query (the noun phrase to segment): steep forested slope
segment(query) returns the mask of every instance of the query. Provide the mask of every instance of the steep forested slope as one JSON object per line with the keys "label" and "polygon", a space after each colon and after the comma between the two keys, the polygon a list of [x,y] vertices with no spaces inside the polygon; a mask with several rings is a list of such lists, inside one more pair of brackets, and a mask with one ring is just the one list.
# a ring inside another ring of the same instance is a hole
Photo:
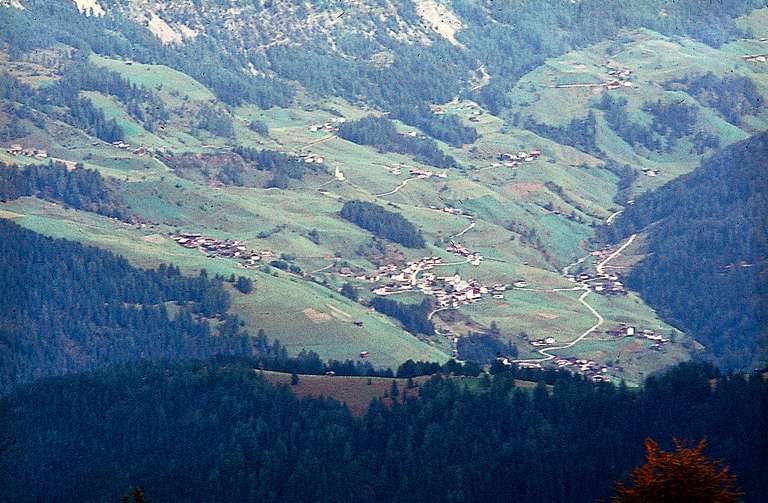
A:
{"label": "steep forested slope", "polygon": [[[125,259],[98,249],[63,240],[54,240],[26,230],[7,220],[0,220],[0,286],[0,392],[7,392],[12,385],[44,376],[97,368],[105,365],[141,359],[178,358],[204,358],[217,353],[251,354],[251,342],[241,331],[237,318],[224,315],[231,302],[219,279],[210,279],[203,273],[198,277],[184,277],[176,267],[163,266],[155,270],[143,270],[132,267]],[[211,328],[208,319],[217,316],[225,321],[217,329]]]}
{"label": "steep forested slope", "polygon": [[666,317],[675,320],[698,339],[727,367],[743,367],[751,365],[756,349],[765,357],[766,329],[768,312],[768,133],[762,133],[725,149],[703,162],[697,170],[637,199],[606,232],[615,239],[648,228],[648,257],[631,272],[628,284],[639,291],[647,301]]}
{"label": "steep forested slope", "polygon": [[144,486],[148,501],[184,501],[401,502],[544,501],[583,502],[610,495],[613,481],[625,477],[629,469],[641,462],[643,441],[648,435],[668,446],[673,435],[690,442],[707,436],[707,454],[728,463],[750,501],[759,501],[766,486],[766,430],[760,421],[768,390],[766,381],[756,376],[723,378],[711,387],[712,368],[686,364],[650,381],[638,392],[591,384],[577,378],[557,377],[551,395],[542,384],[532,392],[513,388],[513,380],[503,375],[481,382],[477,391],[467,392],[456,380],[436,378],[420,387],[421,399],[411,398],[390,410],[375,401],[366,416],[357,420],[336,403],[295,399],[288,390],[270,387],[247,362],[209,362],[196,364],[146,365],[49,380],[18,389],[0,403],[0,481],[4,498],[14,501],[116,501],[132,486]]}
{"label": "steep forested slope", "polygon": [[[646,0],[634,3],[632,9],[595,0],[577,2],[455,1],[444,6],[443,17],[456,20],[457,34],[448,37],[429,27],[430,22],[419,2],[318,2],[298,4],[290,1],[258,2],[217,1],[131,2],[123,0],[102,1],[105,15],[87,17],[79,13],[73,2],[23,1],[24,9],[5,8],[0,23],[0,40],[11,43],[16,53],[49,46],[57,42],[107,55],[118,55],[146,62],[161,62],[193,76],[211,88],[221,100],[232,105],[249,101],[264,107],[288,105],[295,92],[289,81],[296,81],[310,91],[323,96],[342,96],[355,100],[361,97],[450,143],[455,134],[449,120],[431,115],[426,102],[445,102],[463,89],[477,68],[484,64],[494,77],[490,85],[476,91],[475,98],[494,112],[505,107],[504,95],[513,81],[551,57],[614,35],[618,29],[646,27],[664,34],[688,36],[716,46],[743,33],[732,19],[764,5],[760,0],[732,0],[721,2]],[[162,43],[155,25],[168,26]]]}

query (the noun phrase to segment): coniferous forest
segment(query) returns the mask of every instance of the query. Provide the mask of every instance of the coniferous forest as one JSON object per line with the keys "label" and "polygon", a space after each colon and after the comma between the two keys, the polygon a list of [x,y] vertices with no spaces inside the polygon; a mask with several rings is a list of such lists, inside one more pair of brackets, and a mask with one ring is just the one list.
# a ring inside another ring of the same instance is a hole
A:
{"label": "coniferous forest", "polygon": [[340,213],[341,217],[348,220],[380,237],[399,243],[409,248],[422,248],[425,243],[422,234],[413,224],[398,213],[389,211],[373,203],[361,201],[346,201],[343,206]]}
{"label": "coniferous forest", "polygon": [[768,134],[763,133],[725,148],[704,161],[698,169],[671,182],[656,190],[643,194],[621,214],[613,226],[605,226],[604,231],[608,239],[617,240],[635,232],[647,230],[647,256],[629,275],[628,283],[665,317],[689,331],[715,354],[720,364],[727,368],[743,368],[765,356],[759,352],[765,350],[768,296],[765,258],[768,254],[768,216],[765,210],[768,206]]}
{"label": "coniferous forest", "polygon": [[51,160],[47,165],[28,165],[23,168],[13,165],[0,164],[0,197],[3,201],[16,199],[25,196],[33,196],[52,201],[61,202],[71,207],[122,219],[128,218],[129,214],[123,204],[98,171],[84,168],[80,163],[70,170],[65,164]]}
{"label": "coniferous forest", "polygon": [[338,402],[295,398],[289,390],[267,384],[248,360],[221,360],[196,363],[145,364],[40,381],[34,386],[22,386],[0,401],[0,484],[8,501],[116,501],[132,487],[143,486],[147,501],[401,502],[543,501],[582,502],[612,495],[612,481],[624,479],[642,459],[644,438],[651,437],[668,447],[673,437],[689,443],[707,438],[706,454],[727,463],[746,494],[745,501],[761,501],[760,487],[765,488],[768,447],[764,417],[768,384],[757,376],[718,376],[713,367],[687,363],[647,382],[641,391],[613,385],[597,386],[566,374],[553,373],[551,392],[542,384],[531,391],[515,388],[512,373],[481,379],[478,388],[469,391],[458,378],[435,377],[389,409],[376,401],[362,418],[354,418]]}

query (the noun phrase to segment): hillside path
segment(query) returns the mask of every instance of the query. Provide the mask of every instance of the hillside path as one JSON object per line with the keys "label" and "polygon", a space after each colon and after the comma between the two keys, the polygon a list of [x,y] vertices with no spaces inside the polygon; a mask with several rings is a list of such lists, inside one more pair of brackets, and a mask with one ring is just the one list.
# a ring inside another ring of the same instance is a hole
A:
{"label": "hillside path", "polygon": [[[601,327],[605,320],[603,316],[592,306],[585,299],[591,292],[586,282],[579,287],[575,287],[571,289],[559,289],[545,290],[549,291],[583,290],[583,293],[579,296],[578,301],[587,308],[596,319],[596,323],[569,343],[561,345],[549,346],[536,351],[543,356],[540,358],[518,359],[511,361],[516,362],[535,362],[540,363],[554,359],[557,356],[551,352],[570,348],[577,344],[594,331]],[[610,255],[596,265],[595,269],[599,274],[603,274],[603,270],[607,265],[611,261],[617,257],[629,246],[633,243],[637,235],[633,234],[630,238]]]}
{"label": "hillside path", "polygon": [[418,179],[420,177],[412,177],[407,179],[406,179],[402,182],[396,187],[392,190],[384,193],[373,195],[376,197],[381,197],[389,195],[396,193],[407,185],[410,181]]}

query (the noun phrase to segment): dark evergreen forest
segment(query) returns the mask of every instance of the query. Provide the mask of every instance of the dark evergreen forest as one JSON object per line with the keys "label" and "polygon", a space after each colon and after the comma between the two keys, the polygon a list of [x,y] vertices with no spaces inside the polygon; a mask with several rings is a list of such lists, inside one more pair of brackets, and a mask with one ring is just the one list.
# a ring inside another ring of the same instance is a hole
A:
{"label": "dark evergreen forest", "polygon": [[735,76],[720,78],[711,73],[698,76],[688,76],[681,80],[670,82],[666,87],[672,90],[682,86],[688,93],[696,98],[702,105],[714,108],[729,122],[739,126],[745,116],[756,115],[760,110],[764,99],[753,81],[747,77]]}
{"label": "dark evergreen forest", "polygon": [[63,162],[49,161],[48,165],[29,165],[23,168],[14,165],[0,164],[0,199],[4,201],[26,196],[34,196],[51,201],[61,202],[71,207],[125,220],[129,217],[129,213],[114,190],[107,185],[104,179],[98,171],[85,168],[79,163],[71,171]]}
{"label": "dark evergreen forest", "polygon": [[366,117],[360,120],[343,123],[338,134],[343,138],[358,144],[374,146],[381,151],[402,153],[412,155],[417,161],[443,169],[457,166],[455,159],[444,154],[439,148],[434,140],[422,137],[413,137],[398,133],[393,122],[389,119],[377,117]]}
{"label": "dark evergreen forest", "polygon": [[12,102],[12,109],[17,120],[28,118],[39,127],[44,127],[45,123],[41,113],[75,126],[104,141],[112,142],[123,139],[124,133],[114,119],[107,120],[101,109],[95,107],[90,99],[81,97],[75,83],[65,79],[48,88],[34,89],[7,73],[0,73],[0,97]]}
{"label": "dark evergreen forest", "polygon": [[[141,359],[175,358],[204,358],[218,353],[251,354],[250,341],[242,333],[237,319],[226,315],[230,300],[219,279],[209,279],[203,271],[198,277],[184,277],[176,267],[162,266],[154,270],[142,270],[133,267],[124,259],[107,252],[68,241],[51,239],[24,229],[6,220],[0,220],[0,253],[3,257],[0,267],[0,357],[0,390],[6,392],[14,383],[27,382],[42,376],[93,369],[107,365]],[[218,317],[218,328],[212,328],[210,321]]]}
{"label": "dark evergreen forest", "polygon": [[389,211],[373,203],[356,201],[345,201],[340,213],[341,217],[371,232],[375,235],[401,244],[409,248],[422,248],[425,244],[422,234],[413,224],[398,213]]}
{"label": "dark evergreen forest", "polygon": [[707,437],[707,454],[728,464],[746,493],[745,501],[761,501],[768,481],[768,446],[764,412],[768,395],[768,383],[759,376],[721,376],[704,364],[684,364],[648,381],[640,391],[608,384],[597,386],[567,374],[553,373],[551,393],[541,384],[533,390],[514,388],[513,373],[481,378],[470,391],[463,379],[435,376],[403,402],[399,398],[391,410],[374,401],[366,415],[356,420],[337,402],[295,398],[287,388],[276,388],[262,380],[251,361],[218,360],[199,363],[143,364],[44,380],[18,388],[0,401],[0,484],[8,501],[117,501],[133,486],[144,486],[147,501],[402,502],[584,502],[611,495],[613,481],[624,478],[642,459],[644,438],[652,437],[668,448],[673,436],[690,443]]}
{"label": "dark evergreen forest", "polygon": [[428,312],[434,307],[431,299],[426,299],[419,304],[408,304],[389,299],[382,297],[375,297],[371,300],[370,304],[375,310],[399,320],[407,330],[415,334],[420,334],[433,335],[435,331],[435,326],[427,317]]}
{"label": "dark evergreen forest", "polygon": [[603,229],[604,236],[614,241],[647,228],[647,257],[629,274],[628,285],[639,292],[665,318],[690,333],[715,355],[719,364],[727,368],[745,368],[766,357],[768,316],[768,212],[768,133],[763,133],[725,148],[703,162],[698,169],[636,199],[613,224]]}

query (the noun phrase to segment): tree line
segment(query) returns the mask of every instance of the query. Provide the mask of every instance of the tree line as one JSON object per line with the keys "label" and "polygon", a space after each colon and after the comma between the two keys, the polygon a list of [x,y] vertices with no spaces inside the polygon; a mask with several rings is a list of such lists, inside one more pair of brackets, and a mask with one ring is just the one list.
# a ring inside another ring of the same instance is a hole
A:
{"label": "tree line", "polygon": [[79,55],[64,68],[61,77],[50,90],[50,94],[57,94],[62,95],[60,99],[72,101],[81,91],[96,91],[116,98],[125,108],[129,116],[141,123],[143,128],[151,132],[155,132],[159,126],[168,121],[169,115],[163,102],[155,92],[143,86],[134,84],[116,72],[92,64]]}
{"label": "tree line", "polygon": [[744,368],[766,362],[766,327],[768,308],[768,294],[764,274],[768,252],[768,223],[765,210],[768,205],[768,173],[765,160],[768,155],[768,134],[762,133],[725,148],[703,161],[697,169],[670,182],[658,189],[638,196],[610,226],[604,226],[600,233],[604,239],[615,242],[632,233],[647,229],[648,258],[632,269],[627,281],[628,286],[640,292],[649,304],[664,318],[693,335],[721,365],[727,368]]}
{"label": "tree line", "polygon": [[409,248],[424,248],[425,242],[422,233],[409,221],[399,213],[391,212],[376,204],[357,200],[345,201],[340,212],[341,217],[355,224],[379,237],[393,241]]}
{"label": "tree line", "polygon": [[706,455],[726,462],[748,501],[761,501],[766,486],[768,441],[763,423],[768,384],[759,374],[723,376],[704,364],[683,364],[647,381],[639,390],[607,384],[597,386],[560,371],[550,389],[541,383],[531,390],[516,388],[513,374],[498,374],[470,380],[435,376],[404,398],[398,393],[391,408],[375,400],[362,418],[353,418],[344,406],[332,400],[296,399],[287,386],[274,387],[259,376],[251,361],[228,358],[188,363],[143,363],[39,381],[35,386],[20,386],[0,401],[2,444],[0,451],[0,481],[6,497],[15,501],[117,500],[132,488],[142,487],[147,501],[444,502],[548,501],[585,502],[611,496],[615,480],[624,480],[643,459],[643,441],[650,436],[666,449],[674,437],[689,445],[707,437]]}
{"label": "tree line", "polygon": [[415,334],[424,334],[430,336],[434,335],[435,331],[434,324],[426,317],[433,307],[431,300],[427,299],[418,304],[401,303],[397,301],[376,295],[370,302],[370,306],[381,313],[394,318],[401,322],[406,330]]}
{"label": "tree line", "polygon": [[388,152],[395,152],[413,156],[417,161],[444,169],[458,166],[454,158],[443,153],[434,140],[423,137],[415,137],[398,133],[393,122],[386,118],[369,116],[358,120],[346,122],[340,127],[339,136],[349,141],[362,145],[367,145],[375,147],[381,151]]}
{"label": "tree line", "polygon": [[114,189],[109,186],[98,171],[86,168],[79,163],[71,170],[63,163],[56,161],[49,161],[47,165],[30,164],[22,168],[16,165],[0,164],[0,200],[11,200],[26,196],[32,196],[51,201],[61,202],[73,208],[96,213],[125,220],[131,216]]}
{"label": "tree line", "polygon": [[729,122],[735,125],[741,125],[745,116],[753,116],[759,113],[764,104],[764,100],[755,84],[749,77],[733,75],[720,78],[710,72],[700,76],[686,75],[684,78],[667,83],[666,88],[673,90],[681,87],[703,105],[714,108]]}
{"label": "tree line", "polygon": [[326,168],[316,163],[307,163],[302,158],[273,150],[265,149],[259,150],[249,147],[237,146],[233,148],[233,152],[238,155],[247,162],[253,165],[256,169],[271,172],[274,177],[266,184],[271,187],[287,188],[290,179],[301,180],[307,172],[314,173],[325,172]]}
{"label": "tree line", "polygon": [[[44,115],[60,120],[107,142],[112,142],[120,140],[124,137],[124,132],[114,119],[107,120],[102,110],[96,107],[90,99],[82,97],[64,84],[51,86],[47,88],[35,89],[4,72],[0,77],[0,97],[10,100],[17,119],[31,119],[38,127],[45,128]],[[16,136],[22,131],[16,131]]]}

